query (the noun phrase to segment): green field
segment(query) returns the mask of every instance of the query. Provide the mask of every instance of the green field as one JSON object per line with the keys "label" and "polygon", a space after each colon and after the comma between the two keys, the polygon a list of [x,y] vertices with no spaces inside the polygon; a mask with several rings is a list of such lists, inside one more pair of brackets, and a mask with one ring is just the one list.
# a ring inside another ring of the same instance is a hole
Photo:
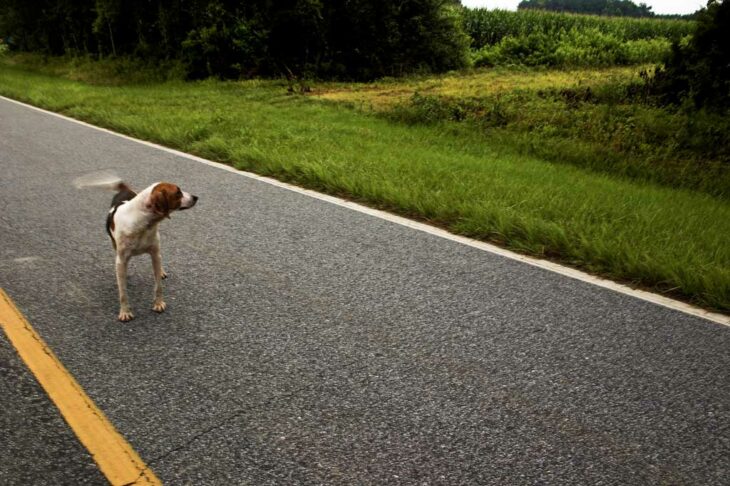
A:
{"label": "green field", "polygon": [[464,10],[465,30],[472,40],[473,60],[476,66],[510,65],[551,66],[571,67],[628,65],[662,61],[670,52],[672,42],[686,40],[692,33],[695,23],[683,20],[591,16],[533,10],[512,11],[479,9]]}
{"label": "green field", "polygon": [[[730,206],[722,183],[704,183],[696,162],[679,167],[697,180],[684,188],[669,176],[671,166],[644,165],[646,153],[617,147],[617,154],[632,154],[632,162],[600,167],[602,143],[570,131],[570,120],[535,130],[508,113],[538,109],[544,101],[548,112],[569,103],[590,119],[598,102],[566,99],[559,92],[587,86],[609,98],[614,86],[635,76],[627,71],[587,72],[580,86],[574,74],[550,71],[498,71],[384,82],[373,85],[314,84],[310,96],[287,93],[287,82],[273,80],[180,82],[105,85],[93,84],[17,65],[7,59],[0,61],[0,93],[95,124],[249,170],[423,220],[458,233],[496,243],[515,250],[564,262],[594,273],[689,300],[709,308],[730,311]],[[454,100],[496,100],[498,96],[509,122],[494,124],[485,104],[461,104],[462,115],[452,116]],[[479,83],[498,85],[500,76],[507,80],[501,88],[485,94]],[[558,160],[562,149],[570,149],[573,160]],[[661,113],[649,111],[645,116],[650,125]],[[510,87],[518,77],[526,81],[517,91]],[[73,77],[84,80],[85,74],[77,69]]]}
{"label": "green field", "polygon": [[466,9],[464,14],[466,32],[473,40],[473,47],[478,48],[499,43],[503,38],[524,36],[536,32],[552,35],[562,31],[581,30],[593,30],[612,35],[622,40],[642,40],[660,38],[678,40],[692,34],[693,22],[684,20],[620,17],[607,17],[533,10],[510,11],[502,10],[489,10],[484,8]]}

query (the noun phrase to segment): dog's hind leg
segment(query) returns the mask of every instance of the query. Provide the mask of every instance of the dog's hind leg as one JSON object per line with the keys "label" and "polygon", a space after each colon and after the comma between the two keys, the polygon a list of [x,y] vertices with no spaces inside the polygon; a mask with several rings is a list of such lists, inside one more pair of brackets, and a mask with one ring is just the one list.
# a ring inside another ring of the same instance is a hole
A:
{"label": "dog's hind leg", "polygon": [[161,281],[166,275],[162,267],[160,251],[159,246],[155,246],[150,252],[155,280],[155,289],[154,287],[155,296],[153,304],[153,311],[160,313],[166,309],[166,304],[163,299],[163,294],[162,283]]}
{"label": "dog's hind leg", "polygon": [[126,288],[127,276],[127,267],[129,258],[118,253],[116,259],[116,274],[119,293],[120,309],[118,317],[119,320],[125,322],[134,318],[134,316],[129,305]]}

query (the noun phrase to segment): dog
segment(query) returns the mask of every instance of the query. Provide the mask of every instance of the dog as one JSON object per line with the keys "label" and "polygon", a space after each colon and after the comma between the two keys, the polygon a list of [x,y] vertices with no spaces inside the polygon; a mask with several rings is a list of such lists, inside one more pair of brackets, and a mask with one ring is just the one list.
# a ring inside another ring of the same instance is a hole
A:
{"label": "dog", "polygon": [[162,266],[158,225],[174,211],[190,209],[197,203],[198,197],[183,191],[177,185],[167,182],[156,182],[137,194],[119,178],[113,177],[105,180],[99,180],[78,184],[77,187],[103,187],[117,191],[113,199],[106,220],[106,229],[116,253],[115,265],[120,307],[118,317],[119,321],[126,322],[134,318],[127,296],[127,267],[131,257],[146,253],[151,256],[155,282],[154,289],[154,300],[152,310],[159,313],[164,312],[166,305],[164,301],[161,280],[167,276]]}

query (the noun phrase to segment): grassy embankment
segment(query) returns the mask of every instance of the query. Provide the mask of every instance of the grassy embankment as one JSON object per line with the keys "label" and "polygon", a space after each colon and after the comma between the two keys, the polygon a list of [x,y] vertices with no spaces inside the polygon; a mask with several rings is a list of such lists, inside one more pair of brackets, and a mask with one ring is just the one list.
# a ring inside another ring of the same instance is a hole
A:
{"label": "grassy embankment", "polygon": [[[477,130],[472,126],[438,119],[432,123],[404,123],[401,115],[373,115],[343,104],[286,93],[286,84],[278,81],[221,82],[212,80],[193,83],[174,82],[111,86],[95,85],[18,67],[5,60],[0,65],[0,94],[8,96],[135,136],[329,193],[341,195],[449,228],[454,232],[497,243],[522,252],[559,260],[595,273],[675,295],[712,308],[730,311],[730,205],[724,195],[710,195],[716,188],[680,189],[661,177],[639,175],[552,162],[549,157],[537,156],[512,134]],[[548,83],[555,89],[574,88],[576,74],[543,72],[524,76],[525,82]],[[350,86],[345,92],[363,92],[367,88]],[[314,91],[319,92],[334,89],[330,84]]]}
{"label": "grassy embankment", "polygon": [[323,83],[313,88],[313,96],[410,125],[428,125],[478,138],[491,145],[508,146],[524,154],[557,163],[568,164],[598,172],[657,183],[669,187],[695,190],[726,199],[730,198],[730,121],[722,115],[675,108],[660,108],[644,100],[643,81],[639,73],[642,67],[615,67],[596,69],[545,70],[530,68],[501,68],[471,73],[355,84],[339,83]]}

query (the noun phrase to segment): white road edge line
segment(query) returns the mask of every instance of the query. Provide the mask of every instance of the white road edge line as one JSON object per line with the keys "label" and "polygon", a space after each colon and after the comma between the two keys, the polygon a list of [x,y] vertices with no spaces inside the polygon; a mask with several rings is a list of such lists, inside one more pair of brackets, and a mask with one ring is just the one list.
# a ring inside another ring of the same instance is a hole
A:
{"label": "white road edge line", "polygon": [[284,189],[302,194],[394,223],[511,259],[630,296],[697,317],[730,327],[730,316],[711,312],[689,304],[646,291],[636,289],[571,268],[556,263],[519,254],[488,243],[453,234],[438,228],[356,203],[279,181],[275,179],[236,169],[231,166],[209,160],[160,145],[122,134],[0,95],[1,99],[90,128],[195,161]]}

